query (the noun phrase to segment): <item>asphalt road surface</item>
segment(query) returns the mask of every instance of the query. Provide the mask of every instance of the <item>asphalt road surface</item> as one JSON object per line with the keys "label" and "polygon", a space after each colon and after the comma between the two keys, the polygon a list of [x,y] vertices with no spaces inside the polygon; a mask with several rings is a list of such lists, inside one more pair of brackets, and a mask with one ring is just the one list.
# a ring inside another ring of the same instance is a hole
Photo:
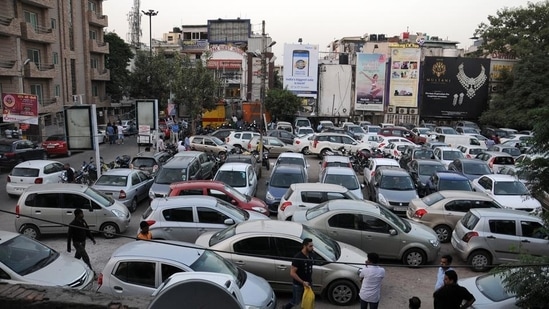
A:
{"label": "asphalt road surface", "polygon": [[[433,308],[432,301],[432,295],[436,279],[437,263],[420,268],[407,268],[397,261],[382,261],[383,266],[386,270],[386,277],[383,282],[380,308],[407,308],[408,300],[411,296],[418,296],[422,301],[422,308]],[[135,239],[143,211],[148,207],[148,201],[143,201],[132,215],[130,227],[123,235],[114,239],[104,239],[98,235],[95,247],[89,240],[87,250],[94,268],[98,274],[103,268],[113,251],[121,245]],[[145,149],[136,145],[136,136],[126,137],[124,145],[112,145],[106,144],[100,145],[100,154],[106,162],[112,161],[119,155],[126,154],[132,156]],[[0,229],[8,231],[15,231],[13,214],[17,201],[8,197],[4,190],[0,197]],[[450,244],[443,244],[440,255],[451,254],[455,257],[453,265],[456,269],[460,278],[472,277],[477,274],[464,267],[464,263],[453,253],[453,249]],[[74,169],[80,169],[83,161],[88,161],[90,157],[95,155],[95,151],[84,151],[86,152],[75,153],[70,157],[51,158],[64,163],[68,162]],[[65,235],[57,235],[53,236],[42,236],[41,241],[57,250],[62,254],[66,254],[66,240]],[[318,182],[319,160],[314,156],[309,156],[309,168],[310,182]],[[265,196],[265,183],[271,173],[264,168],[263,175],[256,196],[262,200]],[[322,309],[326,308],[340,308],[317,296],[316,301],[316,308]],[[289,293],[277,293],[279,306],[288,302],[291,297]],[[0,188],[5,188],[6,182],[6,177],[8,173],[4,172],[0,177]],[[358,301],[349,307],[357,308],[360,306]],[[276,220],[276,215],[271,217]],[[375,252],[375,247],[370,250]]]}

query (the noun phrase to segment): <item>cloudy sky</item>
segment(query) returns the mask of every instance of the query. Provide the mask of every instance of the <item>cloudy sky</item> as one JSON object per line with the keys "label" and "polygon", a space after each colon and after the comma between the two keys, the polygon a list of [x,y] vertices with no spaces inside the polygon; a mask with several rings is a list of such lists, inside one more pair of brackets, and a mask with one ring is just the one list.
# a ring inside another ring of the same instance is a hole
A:
{"label": "cloudy sky", "polygon": [[[460,42],[460,48],[466,48],[473,44],[471,38],[479,23],[487,21],[488,15],[496,15],[498,10],[505,8],[514,8],[527,6],[528,0],[461,0],[457,1],[435,0],[403,0],[361,1],[357,0],[337,1],[295,1],[280,0],[268,5],[263,1],[236,0],[228,1],[216,0],[199,1],[141,0],[140,10],[158,10],[158,15],[152,18],[152,38],[161,39],[163,34],[183,25],[206,25],[209,19],[233,19],[237,18],[250,19],[253,32],[261,33],[261,24],[264,19],[266,26],[266,31],[277,43],[272,50],[278,58],[277,63],[282,59],[284,43],[297,43],[298,38],[302,38],[304,44],[318,44],[320,52],[327,51],[327,45],[333,40],[348,36],[361,36],[365,34],[386,34],[389,38],[407,31],[411,33],[421,32],[429,35]],[[111,0],[103,2],[103,14],[109,15],[109,25],[106,31],[113,31],[126,40],[129,28],[127,18],[134,5],[134,0]],[[142,34],[141,42],[149,42],[149,16],[142,16],[141,22]]]}

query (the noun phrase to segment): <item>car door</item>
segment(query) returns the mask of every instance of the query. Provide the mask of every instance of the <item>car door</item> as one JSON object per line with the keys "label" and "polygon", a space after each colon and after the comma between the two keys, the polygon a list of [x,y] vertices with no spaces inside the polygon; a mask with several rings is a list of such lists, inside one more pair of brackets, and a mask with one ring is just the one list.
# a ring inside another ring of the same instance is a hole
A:
{"label": "car door", "polygon": [[[196,222],[197,232],[196,230],[197,237],[204,233],[212,231],[217,231],[229,227],[224,223],[228,219],[233,219],[217,209],[206,207],[196,206],[197,218],[197,224]],[[196,239],[192,241],[193,243]]]}
{"label": "car door", "polygon": [[[98,217],[102,219],[104,216],[103,212],[104,210],[87,196],[74,193],[60,193],[60,200],[62,220],[63,224],[69,225],[74,219],[74,209],[82,209],[84,216],[84,218],[88,225],[91,230],[99,230]],[[66,232],[67,230],[63,231]]]}
{"label": "car door", "polygon": [[280,140],[286,144],[292,145],[294,140],[294,135],[290,133],[285,131],[281,131],[279,138]]}
{"label": "car door", "polygon": [[196,136],[192,139],[191,146],[194,150],[201,151],[205,151],[204,140],[204,138],[200,136]]}
{"label": "car door", "polygon": [[[275,258],[278,254],[275,245],[271,243],[271,237],[264,235],[249,235],[236,239],[231,245],[233,253],[230,254],[230,258],[232,262],[243,269],[267,280],[275,290],[278,288],[286,285],[276,281]],[[286,276],[289,277],[289,268]],[[286,287],[287,290],[291,290],[291,287]]]}
{"label": "car door", "polygon": [[62,225],[63,221],[62,210],[60,206],[60,194],[56,193],[37,193],[35,194],[30,194],[25,201],[25,205],[27,205],[31,211],[29,214],[32,223],[39,227],[42,234],[59,233],[67,233],[67,227]]}
{"label": "car door", "polygon": [[339,241],[350,244],[354,246],[359,248],[363,248],[361,238],[361,232],[357,229],[358,215],[341,211],[343,212],[335,213],[327,219],[325,224],[324,231],[327,235]]}
{"label": "car door", "polygon": [[45,165],[43,171],[43,183],[59,183],[64,172],[64,165],[59,162],[52,162],[52,163]]}
{"label": "car door", "polygon": [[214,176],[213,173],[214,162],[210,160],[206,154],[202,153],[198,155],[199,162],[201,166],[202,174],[203,172],[203,178],[201,179],[210,179]]}
{"label": "car door", "polygon": [[549,236],[546,229],[538,221],[530,220],[520,220],[521,237],[520,242],[521,248],[521,252],[533,255],[538,257],[547,256],[549,255]]}
{"label": "car door", "polygon": [[443,215],[444,221],[449,227],[453,229],[457,223],[473,206],[473,200],[454,200],[450,201],[443,206],[444,211]]}
{"label": "car door", "polygon": [[[138,201],[140,201],[148,197],[148,193],[153,181],[153,178],[148,174],[141,171],[139,171],[135,174],[139,177],[139,184],[137,188],[138,197]],[[132,175],[132,184],[134,181],[134,179]]]}
{"label": "car door", "polygon": [[117,296],[134,296],[151,295],[159,284],[157,281],[157,276],[158,262],[141,260],[137,258],[119,261],[115,266],[111,274],[104,274],[104,275],[110,276],[109,281],[110,294]]}
{"label": "car door", "polygon": [[286,152],[287,150],[284,143],[281,141],[277,139],[273,138],[268,138],[267,141],[268,145],[266,146],[269,147],[269,156],[276,157],[281,153]]}
{"label": "car door", "polygon": [[521,243],[521,238],[519,234],[517,234],[517,220],[509,219],[488,219],[488,226],[489,229],[483,239],[491,252],[495,254],[497,259],[503,263],[517,260],[519,256],[519,250]]}
{"label": "car door", "polygon": [[190,242],[194,242],[198,236],[198,232],[197,225],[193,207],[175,207],[162,210],[162,215],[165,221],[162,226],[161,230],[162,237],[156,236],[153,230],[153,238],[164,238],[164,239]]}
{"label": "car door", "polygon": [[398,259],[400,258],[399,254],[403,246],[407,244],[400,233],[403,233],[398,229],[397,229],[383,218],[381,218],[368,214],[356,214],[360,217],[357,220],[357,227],[360,232],[361,249],[368,250],[371,248],[376,248],[378,254],[384,258]]}

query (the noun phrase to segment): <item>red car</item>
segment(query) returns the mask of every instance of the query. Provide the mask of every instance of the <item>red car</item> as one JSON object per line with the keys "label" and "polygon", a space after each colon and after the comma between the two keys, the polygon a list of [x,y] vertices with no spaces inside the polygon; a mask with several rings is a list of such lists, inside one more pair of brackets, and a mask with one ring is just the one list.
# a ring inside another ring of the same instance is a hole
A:
{"label": "red car", "polygon": [[246,210],[255,211],[263,214],[269,217],[269,210],[265,202],[257,198],[244,195],[230,186],[219,181],[205,180],[195,180],[193,181],[188,181],[172,183],[170,186],[169,196],[200,195],[206,195],[213,196]]}
{"label": "red car", "polygon": [[53,135],[48,137],[42,144],[42,148],[44,148],[46,152],[48,157],[56,155],[62,155],[71,156],[71,152],[68,148],[67,140],[65,135],[59,134],[57,135]]}

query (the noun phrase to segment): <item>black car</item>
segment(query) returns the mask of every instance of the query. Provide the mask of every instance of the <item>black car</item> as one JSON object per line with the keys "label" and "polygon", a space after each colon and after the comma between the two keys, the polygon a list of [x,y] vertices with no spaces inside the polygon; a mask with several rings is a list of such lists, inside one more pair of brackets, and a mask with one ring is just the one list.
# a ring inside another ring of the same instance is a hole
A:
{"label": "black car", "polygon": [[477,178],[483,175],[492,174],[492,172],[487,162],[477,159],[458,158],[451,162],[448,166],[448,170],[453,171],[462,175],[463,175],[472,181]]}
{"label": "black car", "polygon": [[231,154],[229,155],[228,155],[224,162],[225,163],[233,162],[246,163],[252,165],[253,168],[257,176],[257,179],[260,179],[262,174],[262,170],[261,165],[258,161],[257,158],[250,154]]}
{"label": "black car", "polygon": [[225,141],[225,138],[230,135],[231,132],[237,130],[230,128],[222,128],[224,129],[219,129],[211,133],[210,135],[218,138],[223,141]]}
{"label": "black car", "polygon": [[150,174],[154,175],[159,168],[172,158],[172,156],[166,152],[141,152],[131,159],[131,166],[150,173]]}
{"label": "black car", "polygon": [[418,191],[418,195],[421,197],[425,196],[428,191],[427,187],[427,183],[430,177],[436,172],[441,171],[447,170],[443,163],[437,160],[427,159],[414,159],[409,162],[406,169],[410,174]]}
{"label": "black car", "polygon": [[286,144],[293,145],[295,137],[296,137],[294,134],[285,130],[270,130],[267,132],[267,136],[276,137]]}
{"label": "black car", "polygon": [[0,139],[0,169],[7,169],[11,170],[15,166],[20,163],[29,160],[33,160],[37,159],[42,160],[47,160],[47,154],[44,148],[33,142],[29,140],[11,139]]}
{"label": "black car", "polygon": [[426,147],[411,145],[406,147],[406,148],[402,153],[399,161],[399,165],[404,169],[408,169],[408,165],[412,160],[419,159],[434,159],[434,150]]}
{"label": "black car", "polygon": [[471,191],[473,191],[472,185],[467,177],[455,172],[451,171],[438,171],[433,173],[427,182],[426,187],[426,196],[434,192],[445,190]]}

